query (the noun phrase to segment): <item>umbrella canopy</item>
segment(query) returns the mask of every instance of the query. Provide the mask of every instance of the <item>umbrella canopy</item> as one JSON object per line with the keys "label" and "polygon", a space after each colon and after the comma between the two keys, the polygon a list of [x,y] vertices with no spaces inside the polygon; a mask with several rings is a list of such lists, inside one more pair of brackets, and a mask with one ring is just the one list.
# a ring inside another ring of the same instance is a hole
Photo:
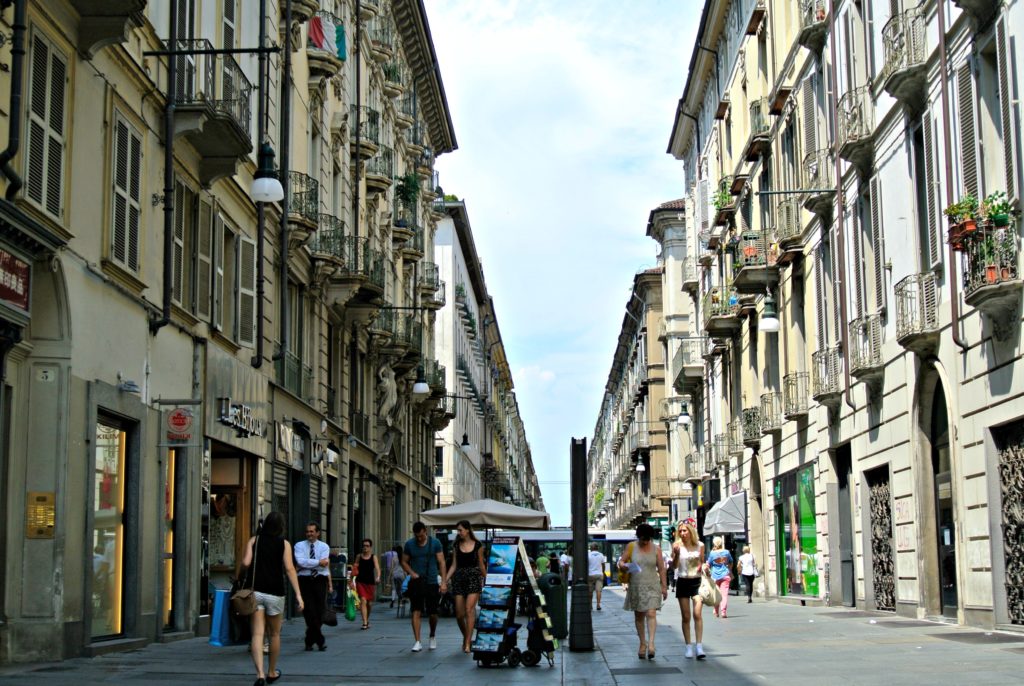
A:
{"label": "umbrella canopy", "polygon": [[516,506],[489,499],[482,499],[422,512],[419,519],[428,526],[443,526],[454,527],[460,520],[468,520],[472,525],[477,526],[531,529],[548,529],[550,520],[549,515],[545,512]]}
{"label": "umbrella canopy", "polygon": [[746,532],[746,511],[745,492],[739,492],[717,503],[710,509],[705,517],[703,531],[704,535],[721,534],[741,534]]}

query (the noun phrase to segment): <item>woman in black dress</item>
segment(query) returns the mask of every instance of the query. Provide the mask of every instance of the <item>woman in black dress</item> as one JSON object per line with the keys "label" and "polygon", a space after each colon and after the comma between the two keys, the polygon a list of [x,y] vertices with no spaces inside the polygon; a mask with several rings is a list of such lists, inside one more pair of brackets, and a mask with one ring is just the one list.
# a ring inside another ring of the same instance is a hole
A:
{"label": "woman in black dress", "polygon": [[[256,603],[256,610],[251,617],[251,640],[250,649],[257,676],[254,686],[261,686],[275,682],[282,676],[276,666],[280,650],[280,633],[285,605],[285,574],[293,587],[300,614],[304,607],[294,564],[291,544],[284,538],[285,523],[283,515],[277,512],[271,512],[255,535],[247,543],[242,565],[248,571],[244,587],[252,586]],[[263,657],[264,631],[269,639],[269,670],[264,672]]]}
{"label": "woman in black dress", "polygon": [[445,581],[452,580],[451,586],[455,601],[456,618],[463,635],[463,652],[470,653],[476,614],[476,608],[481,592],[486,570],[482,545],[475,536],[468,520],[463,520],[457,523],[457,537],[454,549],[453,563],[448,571]]}

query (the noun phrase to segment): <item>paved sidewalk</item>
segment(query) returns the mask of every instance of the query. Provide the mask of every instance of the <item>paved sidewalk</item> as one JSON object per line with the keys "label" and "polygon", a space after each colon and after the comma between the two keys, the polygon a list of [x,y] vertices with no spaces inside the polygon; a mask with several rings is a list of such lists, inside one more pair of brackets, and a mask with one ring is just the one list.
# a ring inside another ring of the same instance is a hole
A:
{"label": "paved sidewalk", "polygon": [[[593,653],[571,653],[565,640],[552,666],[482,669],[460,650],[461,639],[454,619],[442,619],[438,631],[438,650],[411,654],[412,638],[408,618],[398,619],[386,604],[376,604],[370,630],[362,632],[358,621],[326,629],[328,648],[324,653],[303,651],[301,618],[285,624],[279,686],[397,684],[460,686],[464,684],[546,684],[617,686],[782,684],[789,686],[829,684],[937,684],[962,676],[972,684],[1021,684],[1024,661],[1024,634],[991,633],[943,624],[895,618],[891,615],[826,608],[809,608],[759,601],[749,605],[739,598],[731,597],[730,618],[722,621],[705,612],[707,661],[684,660],[678,606],[672,597],[659,616],[656,660],[637,660],[637,640],[631,616],[621,610],[622,594],[611,589],[604,594],[604,611],[593,613],[596,649]],[[30,684],[41,686],[111,684],[246,686],[254,682],[254,670],[244,646],[215,648],[202,638],[150,646],[137,651],[49,664],[11,665],[0,668],[0,686]]]}

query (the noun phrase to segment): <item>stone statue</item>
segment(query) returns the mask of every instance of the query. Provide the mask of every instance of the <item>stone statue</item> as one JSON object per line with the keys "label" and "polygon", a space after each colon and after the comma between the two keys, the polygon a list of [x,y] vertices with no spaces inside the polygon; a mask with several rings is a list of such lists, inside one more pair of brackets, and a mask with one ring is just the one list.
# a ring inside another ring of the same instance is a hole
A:
{"label": "stone statue", "polygon": [[378,408],[378,416],[382,418],[388,426],[391,426],[393,421],[392,414],[396,405],[398,400],[397,385],[393,369],[386,363],[382,364],[378,372],[378,380],[377,388],[379,393]]}

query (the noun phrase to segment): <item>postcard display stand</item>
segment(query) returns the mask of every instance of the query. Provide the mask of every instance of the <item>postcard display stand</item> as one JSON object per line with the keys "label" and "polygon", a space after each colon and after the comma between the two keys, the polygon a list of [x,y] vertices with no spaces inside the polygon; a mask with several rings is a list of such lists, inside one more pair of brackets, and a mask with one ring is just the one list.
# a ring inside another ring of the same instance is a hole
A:
{"label": "postcard display stand", "polygon": [[[480,666],[498,664],[507,659],[511,667],[517,666],[521,661],[528,666],[537,665],[542,653],[553,663],[553,652],[558,643],[550,633],[551,621],[545,610],[545,600],[529,565],[519,563],[528,559],[525,547],[518,537],[493,537],[487,565],[487,573],[479,604],[480,608],[476,624],[476,633],[472,642],[473,656]],[[542,635],[543,652],[531,650],[528,643],[528,650],[522,653],[517,646],[516,632],[519,626],[514,623],[517,600],[521,587],[525,587],[527,580],[529,588],[522,591],[533,595],[527,605],[533,608],[532,619]]]}

